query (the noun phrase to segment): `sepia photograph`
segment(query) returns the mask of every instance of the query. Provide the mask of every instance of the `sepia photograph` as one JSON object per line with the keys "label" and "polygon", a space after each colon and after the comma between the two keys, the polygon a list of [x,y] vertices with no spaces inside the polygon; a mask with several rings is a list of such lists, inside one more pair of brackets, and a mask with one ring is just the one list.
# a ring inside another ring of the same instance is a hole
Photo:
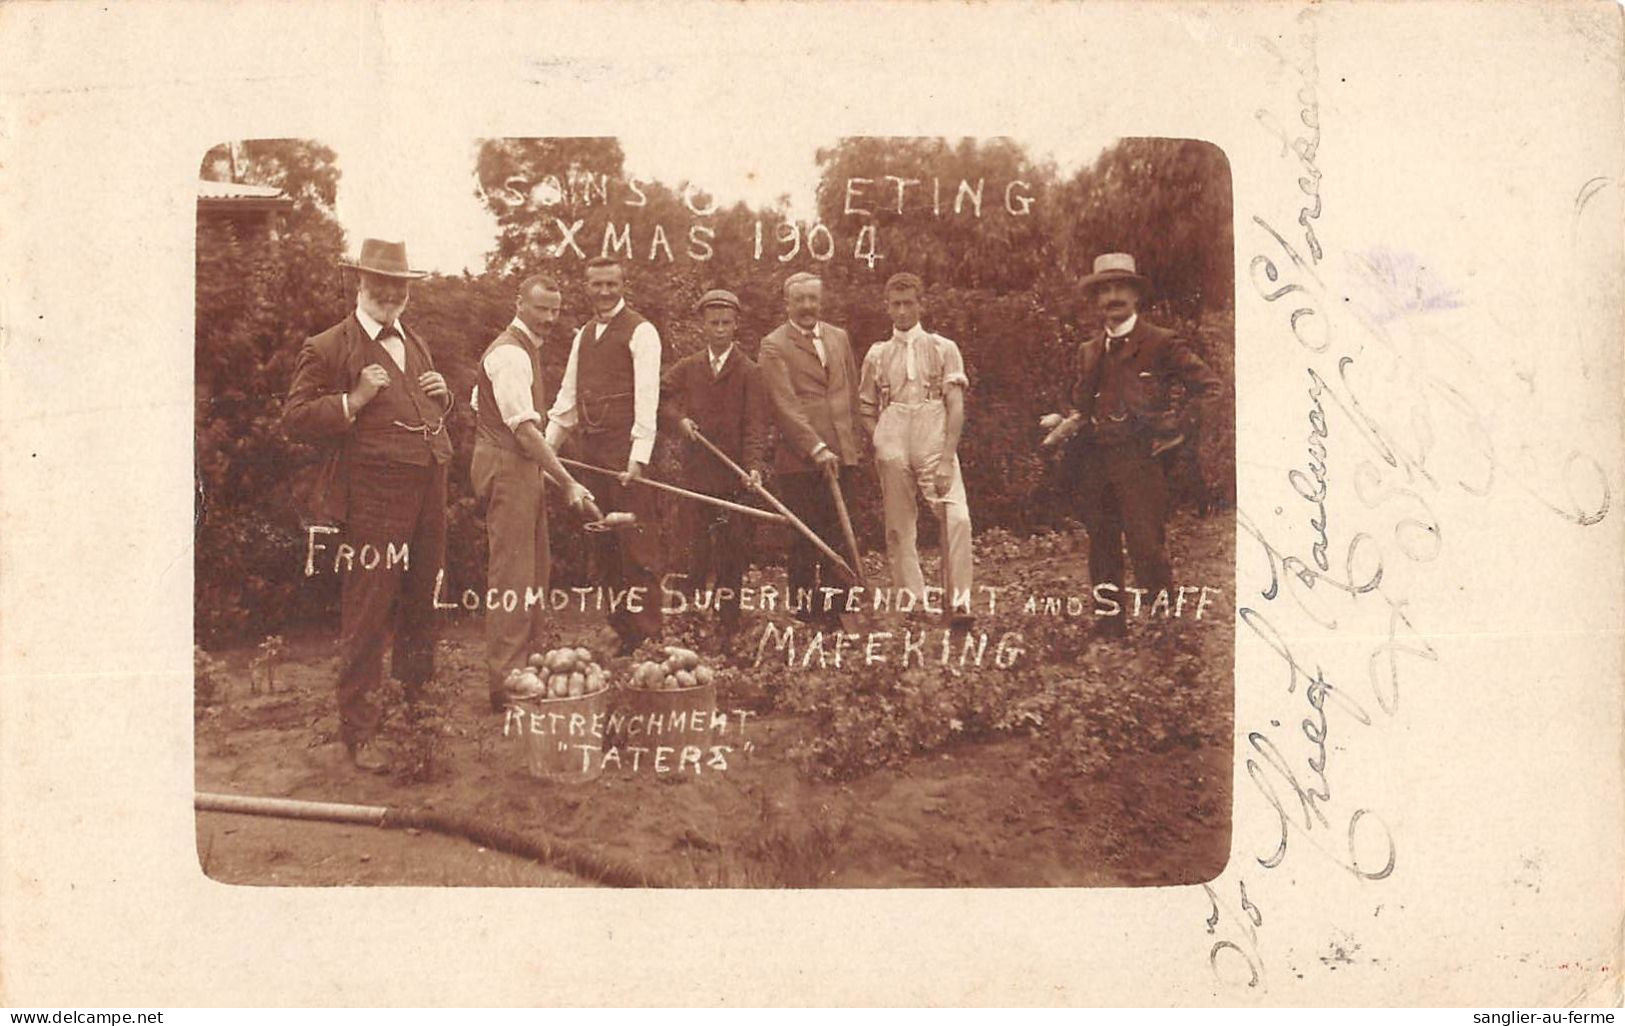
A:
{"label": "sepia photograph", "polygon": [[1625,176],[1619,4],[1600,0],[1218,4],[1207,0],[951,3],[362,1],[98,5],[17,0],[0,25],[0,873],[0,1004],[43,1022],[180,1022],[189,1009],[302,1007],[318,1019],[440,1008],[634,1007],[1085,1006],[1188,1019],[1207,1010],[1413,1008],[1481,1023],[1599,1022],[1623,991],[1625,530],[1621,530]]}
{"label": "sepia photograph", "polygon": [[598,137],[486,139],[424,155],[411,195],[368,196],[377,161],[316,139],[251,139],[214,145],[201,159],[197,197],[195,695],[198,860],[209,877],[228,883],[739,887],[1145,886],[1201,883],[1224,869],[1231,842],[1235,500],[1233,201],[1226,155],[1197,139],[1121,138],[1055,152],[1017,138],[835,137],[734,174],[714,155]]}

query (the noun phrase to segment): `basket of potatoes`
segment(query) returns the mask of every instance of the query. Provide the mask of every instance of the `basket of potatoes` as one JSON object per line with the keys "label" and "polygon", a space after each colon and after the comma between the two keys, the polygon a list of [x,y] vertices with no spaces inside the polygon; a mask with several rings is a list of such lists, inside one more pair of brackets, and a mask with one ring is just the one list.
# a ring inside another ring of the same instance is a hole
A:
{"label": "basket of potatoes", "polygon": [[597,778],[602,773],[602,747],[606,716],[612,691],[608,671],[598,664],[589,650],[582,647],[562,647],[530,655],[525,666],[514,668],[504,681],[508,707],[503,726],[503,735],[522,739],[528,771],[534,776],[556,781],[583,782]]}
{"label": "basket of potatoes", "polygon": [[712,717],[716,709],[716,672],[692,649],[669,645],[658,648],[633,666],[629,680],[623,687],[624,732],[629,742],[641,737],[651,744],[676,746],[693,745],[703,746],[709,743]]}

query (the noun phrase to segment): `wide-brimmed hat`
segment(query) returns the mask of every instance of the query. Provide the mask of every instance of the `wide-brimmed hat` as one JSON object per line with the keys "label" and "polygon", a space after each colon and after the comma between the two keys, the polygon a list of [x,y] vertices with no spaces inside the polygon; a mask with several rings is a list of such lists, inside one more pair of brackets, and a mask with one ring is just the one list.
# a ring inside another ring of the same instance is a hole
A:
{"label": "wide-brimmed hat", "polygon": [[704,294],[695,306],[695,311],[701,311],[711,306],[720,306],[729,307],[737,312],[741,310],[740,300],[733,292],[723,289],[711,289]]}
{"label": "wide-brimmed hat", "polygon": [[409,269],[404,242],[392,242],[366,238],[362,244],[359,258],[353,262],[340,260],[341,266],[355,269],[362,272],[400,279],[420,279],[428,276],[428,272]]}
{"label": "wide-brimmed hat", "polygon": [[1151,293],[1151,282],[1145,277],[1138,274],[1133,256],[1126,253],[1106,253],[1096,257],[1093,266],[1093,273],[1082,279],[1081,288],[1087,291],[1098,285],[1113,281],[1129,281],[1137,287],[1143,296]]}

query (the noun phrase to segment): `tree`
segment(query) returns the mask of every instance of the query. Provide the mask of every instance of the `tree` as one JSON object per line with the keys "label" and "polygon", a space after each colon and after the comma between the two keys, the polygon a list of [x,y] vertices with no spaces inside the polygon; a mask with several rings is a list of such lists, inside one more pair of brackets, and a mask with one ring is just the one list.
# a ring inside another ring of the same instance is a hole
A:
{"label": "tree", "polygon": [[1193,140],[1140,138],[1120,140],[1058,189],[1047,213],[1056,273],[1073,279],[1089,272],[1095,254],[1122,250],[1133,254],[1141,271],[1154,281],[1158,299],[1186,313],[1233,310],[1233,207],[1229,165],[1222,151],[1212,144]]}
{"label": "tree", "polygon": [[276,236],[244,236],[233,222],[200,219],[197,227],[195,321],[195,467],[199,500],[196,530],[197,632],[210,643],[240,637],[253,629],[275,632],[286,617],[322,608],[332,600],[331,584],[306,585],[301,579],[303,534],[290,498],[290,481],[315,454],[286,440],[280,429],[281,406],[299,347],[306,338],[340,319],[349,303],[337,265],[344,252],[344,234],[331,213],[339,176],[331,149],[311,141],[283,139],[218,146],[206,153],[200,175],[279,187],[295,201]]}

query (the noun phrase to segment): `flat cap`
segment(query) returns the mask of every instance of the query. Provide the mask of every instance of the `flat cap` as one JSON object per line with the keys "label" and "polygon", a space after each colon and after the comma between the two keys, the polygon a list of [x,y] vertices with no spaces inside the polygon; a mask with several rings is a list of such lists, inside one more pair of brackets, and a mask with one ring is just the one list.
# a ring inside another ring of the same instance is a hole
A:
{"label": "flat cap", "polygon": [[733,292],[723,289],[713,289],[706,292],[697,303],[695,307],[696,311],[701,311],[710,306],[720,305],[730,307],[736,311],[741,311],[741,305],[739,299]]}

